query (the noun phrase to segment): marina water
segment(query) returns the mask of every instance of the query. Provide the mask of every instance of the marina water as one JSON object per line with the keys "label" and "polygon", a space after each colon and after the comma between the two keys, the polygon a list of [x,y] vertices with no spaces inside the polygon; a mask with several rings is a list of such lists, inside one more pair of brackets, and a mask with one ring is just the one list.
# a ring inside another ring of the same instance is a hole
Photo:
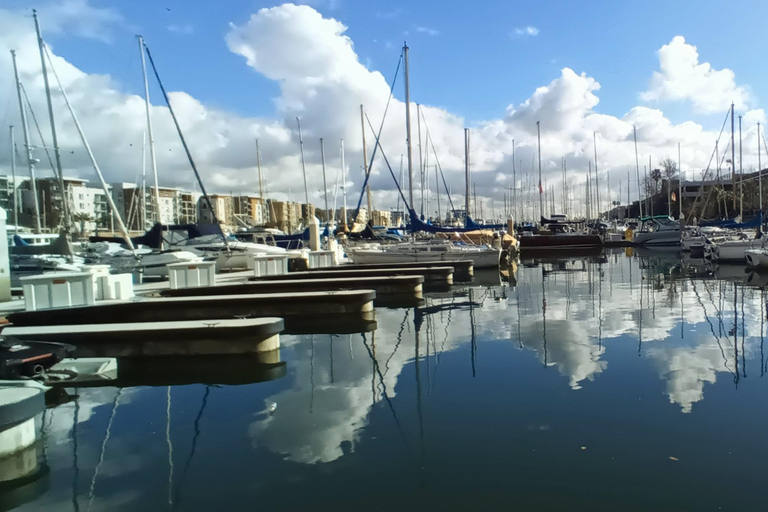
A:
{"label": "marina water", "polygon": [[204,384],[66,389],[74,399],[45,412],[40,453],[50,470],[18,505],[20,510],[345,510],[741,510],[764,510],[763,476],[768,472],[767,413],[766,293],[759,286],[765,279],[740,267],[710,267],[699,261],[683,261],[678,253],[620,250],[585,257],[525,260],[501,273],[478,273],[472,286],[454,286],[450,292],[428,294],[424,306],[406,309],[377,309],[378,328],[374,332],[346,335],[282,336],[283,373],[224,366]]}

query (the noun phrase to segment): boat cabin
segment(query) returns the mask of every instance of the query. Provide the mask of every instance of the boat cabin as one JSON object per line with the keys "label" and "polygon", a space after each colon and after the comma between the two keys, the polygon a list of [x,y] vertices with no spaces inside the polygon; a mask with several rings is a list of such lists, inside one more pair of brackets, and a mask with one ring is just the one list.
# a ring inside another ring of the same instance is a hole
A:
{"label": "boat cabin", "polygon": [[642,218],[639,232],[649,232],[672,231],[680,231],[680,223],[667,215],[660,215],[656,216]]}

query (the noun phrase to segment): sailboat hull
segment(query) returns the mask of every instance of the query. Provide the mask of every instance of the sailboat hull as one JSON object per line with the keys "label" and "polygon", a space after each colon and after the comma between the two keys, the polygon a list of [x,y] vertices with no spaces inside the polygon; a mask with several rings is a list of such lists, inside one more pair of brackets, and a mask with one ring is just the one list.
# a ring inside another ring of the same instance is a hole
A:
{"label": "sailboat hull", "polygon": [[575,249],[599,247],[603,246],[603,240],[599,235],[587,234],[578,234],[563,233],[565,234],[541,235],[524,235],[519,238],[521,252],[534,249]]}
{"label": "sailboat hull", "polygon": [[715,244],[709,251],[709,255],[712,260],[720,262],[733,262],[744,263],[747,261],[746,256],[747,251],[753,249],[763,249],[763,240],[733,240]]}

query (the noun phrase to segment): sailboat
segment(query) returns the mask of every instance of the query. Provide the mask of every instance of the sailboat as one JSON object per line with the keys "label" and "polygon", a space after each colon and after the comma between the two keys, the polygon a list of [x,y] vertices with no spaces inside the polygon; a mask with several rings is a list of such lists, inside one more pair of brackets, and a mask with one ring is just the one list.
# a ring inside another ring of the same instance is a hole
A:
{"label": "sailboat", "polygon": [[[198,260],[202,257],[216,261],[218,270],[247,269],[250,257],[268,254],[288,254],[285,249],[269,245],[231,240],[225,235],[219,224],[215,211],[192,158],[157,70],[148,47],[140,35],[138,39],[140,49],[145,90],[145,102],[151,161],[154,178],[154,196],[155,208],[158,216],[156,225],[164,235],[159,239],[159,245],[149,245],[156,251],[143,257],[164,260],[169,258],[178,260],[191,259]],[[177,129],[178,133],[203,195],[205,205],[211,212],[214,222],[210,225],[161,225],[159,191],[154,144],[146,67],[145,52],[149,60]],[[174,247],[174,251],[164,251],[165,246]]]}
{"label": "sailboat", "polygon": [[[737,232],[736,239],[729,239],[710,244],[705,247],[705,257],[718,262],[746,262],[753,266],[761,266],[764,259],[763,251],[768,246],[762,232],[763,221],[762,202],[762,180],[760,127],[758,123],[758,169],[759,191],[759,206],[758,215],[749,222],[743,222],[739,219],[716,223],[717,227],[736,230],[756,229],[754,238],[743,231]],[[732,130],[732,152],[736,153],[733,149],[734,133],[734,109],[732,104],[731,108]],[[741,199],[743,211],[743,195]]]}
{"label": "sailboat", "polygon": [[[350,260],[355,264],[381,263],[430,262],[472,259],[475,268],[499,268],[502,252],[501,247],[494,247],[487,245],[467,245],[443,239],[439,240],[434,239],[423,241],[412,240],[405,242],[386,245],[348,247],[346,252]],[[405,98],[407,145],[410,205],[402,198],[408,208],[411,220],[411,232],[424,231],[435,233],[437,229],[455,233],[456,229],[431,226],[421,221],[413,208],[413,173],[410,114],[409,67],[408,53],[409,49],[406,43],[403,48],[405,83]],[[465,128],[465,164],[468,170],[469,130]],[[467,178],[467,205],[469,201],[469,182]],[[376,147],[380,148],[380,142],[377,136]],[[467,221],[471,222],[468,216],[469,210],[467,206]],[[473,230],[479,227],[474,225]]]}
{"label": "sailboat", "polygon": [[551,226],[548,232],[540,231],[536,235],[530,231],[524,231],[520,239],[520,249],[523,254],[529,253],[539,250],[560,250],[587,249],[603,247],[603,240],[601,235],[583,232],[566,232],[569,222],[544,218],[541,161],[540,121],[537,121],[538,157],[539,187],[539,208],[541,224]]}

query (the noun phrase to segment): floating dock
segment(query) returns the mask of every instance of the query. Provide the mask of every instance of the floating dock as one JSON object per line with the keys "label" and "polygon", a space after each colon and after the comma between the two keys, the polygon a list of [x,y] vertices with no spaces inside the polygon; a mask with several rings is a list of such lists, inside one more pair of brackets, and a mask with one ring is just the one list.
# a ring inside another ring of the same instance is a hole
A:
{"label": "floating dock", "polygon": [[282,318],[257,318],[253,319],[223,319],[153,322],[33,326],[9,326],[2,330],[2,335],[24,340],[41,340],[67,343],[77,346],[75,357],[138,357],[174,355],[179,356],[190,356],[220,354],[237,354],[276,351],[280,347],[279,334],[285,329]]}
{"label": "floating dock", "polygon": [[135,331],[135,323],[156,322],[173,322],[256,318],[271,317],[280,317],[284,319],[286,333],[344,334],[370,331],[376,328],[374,306],[375,291],[369,290],[353,290],[351,291],[231,295],[215,296],[160,298],[136,298],[131,301],[101,303],[91,306],[81,306],[14,313],[8,315],[8,320],[14,325],[3,330],[3,334],[10,334],[16,327],[65,326],[95,324],[125,324],[122,329]]}
{"label": "floating dock", "polygon": [[362,290],[373,290],[377,293],[373,305],[389,307],[401,305],[412,307],[420,304],[423,296],[423,289],[424,277],[420,275],[408,276],[380,276],[361,279],[348,277],[332,279],[290,279],[291,274],[286,274],[283,279],[263,281],[249,281],[238,283],[230,283],[207,287],[160,290],[160,294],[164,297],[179,297],[204,296],[304,292],[321,291]]}
{"label": "floating dock", "polygon": [[321,279],[332,280],[346,278],[365,282],[369,279],[379,277],[404,276],[423,276],[424,280],[423,284],[424,288],[429,289],[448,287],[453,284],[453,267],[440,266],[435,267],[392,268],[388,267],[380,269],[363,269],[336,267],[332,269],[290,273],[285,275],[252,277],[248,281],[276,281],[288,278],[292,280],[301,279]]}
{"label": "floating dock", "polygon": [[196,384],[219,385],[242,385],[275,380],[283,377],[287,374],[286,363],[280,360],[279,350],[250,354],[234,354],[211,356],[187,356],[181,357],[171,356],[118,358],[116,363],[117,369],[113,379],[105,380],[93,380],[74,384],[65,380],[54,381],[49,384],[54,387],[121,387],[187,385]]}
{"label": "floating dock", "polygon": [[474,275],[474,267],[472,259],[468,260],[445,261],[433,262],[422,262],[402,263],[380,264],[351,264],[339,266],[340,267],[310,269],[309,272],[317,272],[326,271],[331,269],[346,270],[353,270],[351,269],[364,270],[398,269],[419,268],[446,267],[453,267],[454,271],[454,281],[459,281],[464,282],[471,281]]}

